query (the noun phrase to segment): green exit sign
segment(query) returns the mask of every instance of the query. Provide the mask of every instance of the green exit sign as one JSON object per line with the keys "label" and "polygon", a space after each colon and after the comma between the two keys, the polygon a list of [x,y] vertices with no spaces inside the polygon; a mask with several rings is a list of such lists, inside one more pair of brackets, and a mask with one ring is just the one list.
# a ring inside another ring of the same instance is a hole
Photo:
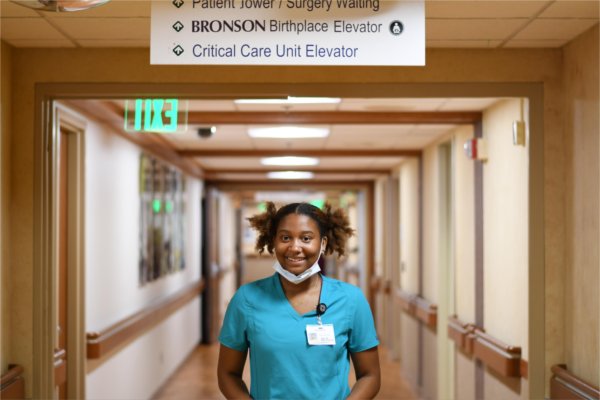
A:
{"label": "green exit sign", "polygon": [[184,109],[180,109],[180,101],[175,99],[147,98],[145,99],[126,100],[125,104],[124,127],[126,131],[141,132],[151,132],[166,133],[185,132],[187,129],[187,102],[184,102],[185,106]]}

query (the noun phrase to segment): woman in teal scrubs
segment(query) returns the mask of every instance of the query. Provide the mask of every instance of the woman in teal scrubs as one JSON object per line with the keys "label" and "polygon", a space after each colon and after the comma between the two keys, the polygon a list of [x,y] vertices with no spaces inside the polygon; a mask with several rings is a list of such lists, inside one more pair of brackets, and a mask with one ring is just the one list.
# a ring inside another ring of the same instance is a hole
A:
{"label": "woman in teal scrubs", "polygon": [[[341,210],[332,211],[328,204],[323,210],[306,203],[289,204],[277,210],[273,203],[268,203],[266,212],[248,219],[259,234],[256,247],[261,254],[265,249],[276,257],[275,274],[267,278],[242,286],[233,297],[228,307],[219,338],[221,344],[218,365],[218,379],[220,390],[228,399],[320,399],[373,398],[380,389],[380,371],[377,347],[378,341],[370,308],[359,287],[321,275],[318,261],[321,255],[336,252],[343,256],[347,238],[353,233],[347,218]],[[241,378],[248,351],[250,355],[251,391]],[[351,357],[356,375],[356,384],[350,389],[348,382]]]}

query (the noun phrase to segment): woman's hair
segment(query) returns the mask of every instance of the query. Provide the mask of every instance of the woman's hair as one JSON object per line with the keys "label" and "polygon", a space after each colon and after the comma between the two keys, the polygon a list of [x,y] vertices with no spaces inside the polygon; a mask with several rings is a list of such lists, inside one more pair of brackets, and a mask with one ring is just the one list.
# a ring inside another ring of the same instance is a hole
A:
{"label": "woman's hair", "polygon": [[247,218],[251,226],[258,231],[258,236],[255,248],[258,252],[262,254],[266,248],[269,253],[273,254],[275,238],[280,221],[286,216],[290,214],[306,215],[312,219],[317,223],[321,237],[327,237],[327,242],[325,254],[331,254],[336,251],[340,257],[345,254],[345,248],[347,239],[354,234],[354,230],[350,226],[348,219],[342,209],[333,210],[330,204],[326,203],[323,210],[308,203],[293,203],[283,206],[278,211],[272,202],[266,202],[266,212]]}

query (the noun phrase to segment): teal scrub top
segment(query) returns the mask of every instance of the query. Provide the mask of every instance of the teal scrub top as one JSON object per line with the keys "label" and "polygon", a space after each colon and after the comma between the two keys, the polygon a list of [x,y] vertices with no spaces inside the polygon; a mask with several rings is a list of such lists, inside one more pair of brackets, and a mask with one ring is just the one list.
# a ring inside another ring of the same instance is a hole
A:
{"label": "teal scrub top", "polygon": [[219,338],[220,343],[229,348],[243,352],[250,351],[251,395],[254,399],[345,399],[350,393],[348,378],[350,365],[349,354],[367,350],[379,344],[370,307],[359,287],[323,276],[321,303],[327,304],[327,310],[321,318],[323,324],[333,324],[336,344],[313,346],[308,344],[305,325],[318,324],[316,310],[302,315],[298,314],[286,298],[277,273],[270,277],[247,284],[239,288],[228,306]]}

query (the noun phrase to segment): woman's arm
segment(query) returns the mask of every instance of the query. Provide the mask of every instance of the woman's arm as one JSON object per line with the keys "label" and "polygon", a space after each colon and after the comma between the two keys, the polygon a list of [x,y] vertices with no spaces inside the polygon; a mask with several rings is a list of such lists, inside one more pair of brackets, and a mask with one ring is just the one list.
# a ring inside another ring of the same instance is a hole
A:
{"label": "woman's arm", "polygon": [[353,353],[351,353],[351,356],[355,371],[357,381],[353,387],[350,395],[347,399],[372,399],[379,392],[380,386],[380,367],[377,347],[372,348],[364,351]]}
{"label": "woman's arm", "polygon": [[220,347],[217,371],[218,383],[220,389],[223,395],[228,399],[251,399],[247,386],[242,379],[242,375],[247,356],[247,352],[243,352],[232,349],[222,345]]}

